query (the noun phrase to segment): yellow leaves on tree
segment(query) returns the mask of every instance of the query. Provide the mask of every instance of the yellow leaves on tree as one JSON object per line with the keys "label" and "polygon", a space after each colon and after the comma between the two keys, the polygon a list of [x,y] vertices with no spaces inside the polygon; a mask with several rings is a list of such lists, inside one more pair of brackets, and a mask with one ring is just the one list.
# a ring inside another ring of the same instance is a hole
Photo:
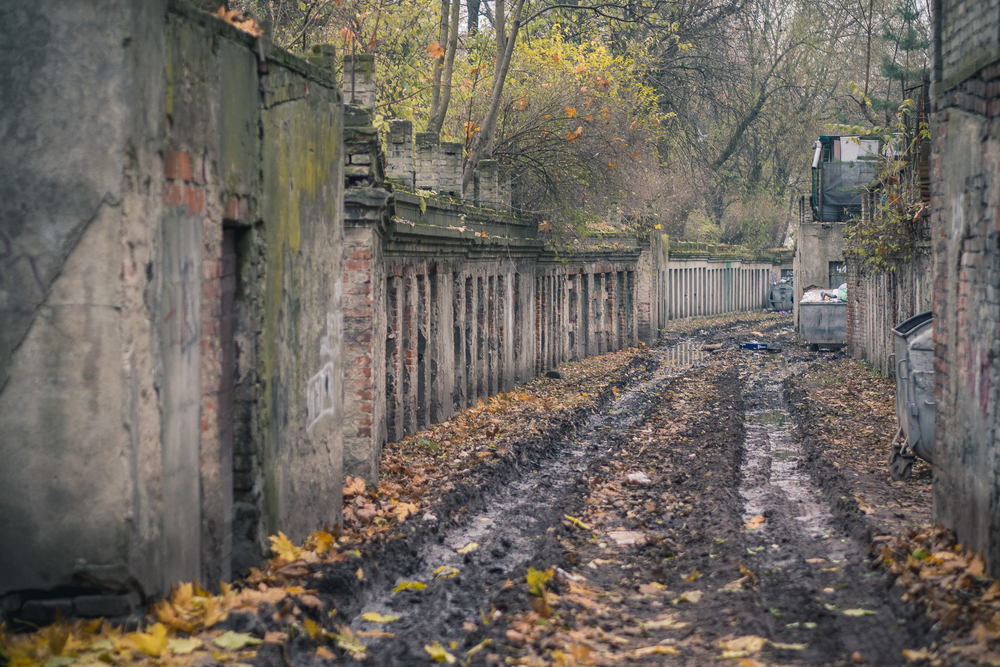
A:
{"label": "yellow leaves on tree", "polygon": [[465,141],[470,142],[478,132],[481,127],[474,121],[471,120],[464,123],[465,133]]}
{"label": "yellow leaves on tree", "polygon": [[568,106],[564,106],[565,111],[567,116],[567,118],[572,118],[576,116],[577,112],[576,108]]}

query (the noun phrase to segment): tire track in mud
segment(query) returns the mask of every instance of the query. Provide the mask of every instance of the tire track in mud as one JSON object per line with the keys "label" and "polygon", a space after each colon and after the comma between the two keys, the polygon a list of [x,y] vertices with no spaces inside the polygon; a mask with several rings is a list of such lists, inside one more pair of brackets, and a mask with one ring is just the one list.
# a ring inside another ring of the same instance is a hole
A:
{"label": "tire track in mud", "polygon": [[901,649],[917,647],[927,641],[923,632],[907,623],[914,612],[903,604],[876,571],[869,570],[867,547],[837,529],[836,500],[814,480],[819,462],[809,460],[796,433],[783,390],[786,379],[805,370],[805,363],[788,364],[783,356],[764,353],[744,353],[740,361],[745,407],[746,430],[740,494],[744,502],[743,519],[751,525],[765,518],[759,529],[746,531],[748,562],[760,578],[759,598],[771,641],[807,646],[801,651],[783,653],[784,662],[807,664],[832,664],[859,656],[865,664],[902,664]]}
{"label": "tire track in mud", "polygon": [[[656,407],[658,399],[671,383],[704,357],[698,342],[684,340],[668,348],[655,350],[655,370],[639,382],[625,388],[607,408],[589,417],[584,425],[553,449],[557,452],[519,476],[483,502],[484,509],[466,514],[460,525],[440,530],[436,540],[429,540],[413,552],[414,569],[404,578],[428,584],[425,590],[391,593],[393,586],[370,587],[362,593],[350,626],[354,631],[382,628],[395,634],[394,638],[369,641],[369,652],[377,656],[380,665],[407,665],[428,660],[422,646],[432,639],[463,639],[462,623],[479,623],[508,579],[547,546],[549,529],[563,519],[564,508],[574,505],[585,487],[584,476],[590,467],[607,459],[635,425],[645,420]],[[383,628],[364,621],[360,616],[367,612],[401,616],[399,621]],[[434,572],[445,565],[460,572],[451,578],[435,579]],[[461,554],[457,551],[475,542],[478,546],[472,553]]]}

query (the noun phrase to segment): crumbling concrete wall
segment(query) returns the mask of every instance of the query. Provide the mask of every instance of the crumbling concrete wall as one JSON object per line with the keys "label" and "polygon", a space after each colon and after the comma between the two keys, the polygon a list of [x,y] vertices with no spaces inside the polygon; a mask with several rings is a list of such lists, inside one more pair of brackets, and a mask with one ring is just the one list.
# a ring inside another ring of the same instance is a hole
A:
{"label": "crumbling concrete wall", "polygon": [[963,545],[985,554],[989,572],[1000,575],[1000,401],[1000,189],[1000,5],[992,1],[980,3],[941,2],[935,15],[932,139],[932,221],[935,265],[933,293],[936,389],[936,434],[934,458],[934,518],[956,531]]}
{"label": "crumbling concrete wall", "polygon": [[[176,2],[89,1],[76,3],[42,2],[14,10],[2,29],[13,61],[0,75],[5,126],[2,138],[4,268],[0,274],[0,307],[4,308],[0,398],[0,544],[0,592],[4,610],[36,623],[48,621],[57,608],[67,613],[124,613],[143,596],[157,593],[184,579],[214,585],[231,574],[235,489],[257,546],[269,531],[283,530],[295,539],[339,517],[341,480],[340,297],[343,166],[340,94],[332,73],[285,54],[217,19]],[[35,592],[59,592],[121,594],[83,612],[70,597],[34,602]]]}

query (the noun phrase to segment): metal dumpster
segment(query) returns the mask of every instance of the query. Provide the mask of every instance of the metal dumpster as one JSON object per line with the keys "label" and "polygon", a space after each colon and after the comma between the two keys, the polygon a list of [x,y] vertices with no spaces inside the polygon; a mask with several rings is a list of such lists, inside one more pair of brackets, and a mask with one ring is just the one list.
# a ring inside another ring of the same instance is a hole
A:
{"label": "metal dumpster", "polygon": [[774,285],[770,289],[768,299],[771,308],[776,311],[791,311],[793,308],[793,302],[794,288],[792,284],[788,283],[779,283]]}
{"label": "metal dumpster", "polygon": [[847,302],[833,301],[812,302],[800,301],[799,306],[799,331],[802,344],[817,347],[840,347],[847,344]]}
{"label": "metal dumpster", "polygon": [[911,475],[914,455],[932,463],[935,428],[934,370],[933,365],[933,333],[932,312],[926,312],[911,317],[893,329],[894,339],[893,367],[896,375],[896,407],[899,429],[889,459],[890,475],[897,480],[907,480]]}

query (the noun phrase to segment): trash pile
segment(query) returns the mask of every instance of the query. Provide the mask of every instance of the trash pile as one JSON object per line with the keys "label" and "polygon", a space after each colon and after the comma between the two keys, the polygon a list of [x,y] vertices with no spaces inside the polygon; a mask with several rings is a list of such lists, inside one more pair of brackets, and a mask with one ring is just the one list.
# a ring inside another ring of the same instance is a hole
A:
{"label": "trash pile", "polygon": [[817,286],[809,286],[804,292],[800,302],[817,302],[832,301],[847,302],[847,284],[843,282],[836,290],[830,289],[824,289]]}

